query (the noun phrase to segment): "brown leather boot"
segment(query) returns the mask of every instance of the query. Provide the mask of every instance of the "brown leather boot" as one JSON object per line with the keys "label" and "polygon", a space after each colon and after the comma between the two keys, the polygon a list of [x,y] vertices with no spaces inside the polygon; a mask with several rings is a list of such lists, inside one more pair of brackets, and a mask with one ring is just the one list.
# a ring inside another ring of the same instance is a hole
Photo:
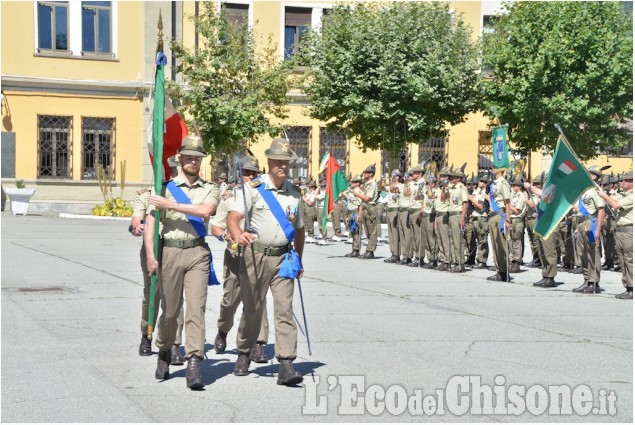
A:
{"label": "brown leather boot", "polygon": [[250,356],[249,354],[240,352],[233,372],[235,376],[246,376],[249,374]]}
{"label": "brown leather boot", "polygon": [[142,356],[149,356],[152,354],[151,341],[152,340],[148,340],[146,336],[142,335],[141,341],[139,347],[139,355]]}
{"label": "brown leather boot", "polygon": [[202,389],[205,385],[203,377],[200,371],[200,364],[201,360],[198,356],[194,355],[188,359],[188,363],[186,373],[186,384],[189,389],[195,390]]}
{"label": "brown leather boot", "polygon": [[180,346],[176,344],[172,346],[171,351],[171,360],[170,364],[173,365],[182,365],[184,364],[184,360],[180,353]]}
{"label": "brown leather boot", "polygon": [[345,254],[345,257],[353,257],[351,258],[359,257],[359,251],[357,250],[353,250],[351,253]]}
{"label": "brown leather boot", "polygon": [[169,367],[171,359],[171,355],[170,351],[159,351],[156,370],[155,373],[155,378],[159,380],[166,380],[170,378],[169,371]]}
{"label": "brown leather boot", "polygon": [[216,353],[220,354],[224,353],[224,352],[226,348],[226,340],[227,334],[226,332],[218,331],[218,332],[215,338],[214,344]]}
{"label": "brown leather boot", "polygon": [[250,360],[256,363],[267,363],[269,359],[268,358],[264,350],[265,342],[256,342],[252,348],[250,356]]}
{"label": "brown leather boot", "polygon": [[302,382],[303,378],[294,368],[292,364],[292,360],[288,359],[279,359],[280,365],[278,375],[277,384],[280,385],[290,386],[298,384]]}

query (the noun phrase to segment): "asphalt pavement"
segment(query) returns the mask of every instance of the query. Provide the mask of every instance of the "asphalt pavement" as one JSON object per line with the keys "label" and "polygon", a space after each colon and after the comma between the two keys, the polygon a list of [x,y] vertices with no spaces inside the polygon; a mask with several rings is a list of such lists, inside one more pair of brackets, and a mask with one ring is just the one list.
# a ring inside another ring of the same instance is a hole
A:
{"label": "asphalt pavement", "polygon": [[[478,270],[455,274],[383,263],[389,252],[387,244],[378,247],[374,261],[345,258],[351,247],[343,242],[306,246],[304,258],[305,274],[302,285],[312,351],[309,356],[304,329],[298,332],[298,358],[294,364],[306,380],[294,389],[276,385],[278,362],[251,366],[249,377],[234,377],[236,325],[228,337],[228,351],[220,356],[212,349],[222,289],[209,287],[206,317],[206,358],[201,365],[206,384],[204,391],[189,391],[185,384],[185,366],[171,366],[172,379],[160,382],[153,377],[157,356],[138,356],[142,279],[139,263],[140,239],[129,236],[127,221],[66,218],[33,215],[13,216],[6,212],[1,214],[1,380],[1,422],[550,422],[633,422],[633,303],[613,298],[623,291],[620,273],[602,271],[603,294],[583,295],[570,292],[582,283],[582,276],[559,272],[556,281],[563,284],[553,289],[534,288],[531,284],[541,278],[539,269],[523,267],[512,283],[485,281],[493,272]],[[477,399],[487,403],[488,390],[466,392],[459,386],[458,395],[472,400],[468,411],[457,408],[457,383],[467,380],[492,387],[495,401],[518,385],[527,396],[521,407],[479,411]],[[579,400],[585,387],[590,388],[594,410],[567,412],[565,400],[543,407],[545,393],[551,398],[550,386],[566,386]],[[223,244],[210,239],[217,272],[221,278]],[[445,396],[437,399],[436,409],[425,403],[422,415],[418,395],[434,395],[445,390]],[[266,353],[273,358],[273,307],[269,298],[271,333]],[[296,290],[294,312],[304,328],[300,301]]]}

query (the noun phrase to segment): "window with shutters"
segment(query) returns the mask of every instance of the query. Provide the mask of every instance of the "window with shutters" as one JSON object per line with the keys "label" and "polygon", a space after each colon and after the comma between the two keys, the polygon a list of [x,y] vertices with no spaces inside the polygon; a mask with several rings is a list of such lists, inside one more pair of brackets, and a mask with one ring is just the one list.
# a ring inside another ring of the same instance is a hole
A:
{"label": "window with shutters", "polygon": [[[97,172],[96,168],[100,164],[105,170],[109,170],[114,176],[115,170],[113,162],[114,150],[115,145],[114,140],[114,134],[115,118],[98,118],[86,117],[82,119],[82,179],[88,180],[96,178]],[[112,171],[110,168],[112,164]]]}
{"label": "window with shutters", "polygon": [[286,7],[285,12],[284,54],[285,61],[298,53],[299,46],[302,39],[308,32],[311,25],[311,20],[312,8]]}
{"label": "window with shutters", "polygon": [[320,150],[319,155],[320,161],[329,149],[338,163],[341,171],[345,174],[348,172],[347,167],[347,142],[343,133],[340,129],[333,131],[334,130],[329,130],[325,127],[320,127]]}
{"label": "window with shutters", "polygon": [[225,2],[221,5],[224,9],[226,20],[237,24],[248,25],[249,5],[236,3]]}
{"label": "window with shutters", "polygon": [[71,178],[70,170],[71,148],[71,128],[72,118],[69,116],[55,116],[43,115],[38,117],[38,178]]}
{"label": "window with shutters", "polygon": [[310,154],[310,149],[311,127],[307,126],[293,126],[286,129],[287,134],[291,149],[297,154],[297,160],[290,164],[289,178],[301,177],[305,182],[309,172]]}

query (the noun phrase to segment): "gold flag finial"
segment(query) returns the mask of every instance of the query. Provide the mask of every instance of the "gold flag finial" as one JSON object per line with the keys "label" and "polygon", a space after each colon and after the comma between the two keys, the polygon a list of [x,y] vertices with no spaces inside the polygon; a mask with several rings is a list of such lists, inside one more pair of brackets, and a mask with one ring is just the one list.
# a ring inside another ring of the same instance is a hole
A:
{"label": "gold flag finial", "polygon": [[163,51],[163,26],[161,10],[160,9],[160,13],[158,23],[158,37],[157,48],[157,52],[162,51]]}

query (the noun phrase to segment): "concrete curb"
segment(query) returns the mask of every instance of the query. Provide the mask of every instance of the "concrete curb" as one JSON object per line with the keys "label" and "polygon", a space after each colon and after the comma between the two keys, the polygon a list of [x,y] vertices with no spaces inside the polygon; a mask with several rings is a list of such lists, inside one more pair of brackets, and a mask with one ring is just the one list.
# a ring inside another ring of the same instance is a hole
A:
{"label": "concrete curb", "polygon": [[80,214],[60,213],[59,216],[60,218],[77,219],[81,219],[104,220],[108,220],[129,221],[132,217],[122,217],[102,216],[86,215]]}

